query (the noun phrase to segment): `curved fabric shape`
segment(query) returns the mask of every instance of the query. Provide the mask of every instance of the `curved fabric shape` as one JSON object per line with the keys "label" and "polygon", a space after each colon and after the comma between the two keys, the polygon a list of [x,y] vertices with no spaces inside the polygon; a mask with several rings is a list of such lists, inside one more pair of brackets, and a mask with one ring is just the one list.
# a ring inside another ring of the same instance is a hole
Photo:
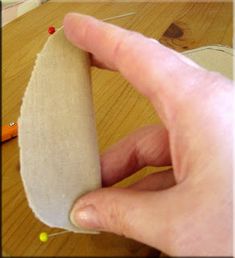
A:
{"label": "curved fabric shape", "polygon": [[38,57],[23,99],[19,124],[19,137],[21,172],[22,179],[29,204],[36,216],[47,225],[77,232],[90,232],[73,226],[69,218],[69,214],[73,204],[77,198],[85,193],[101,186],[101,181],[99,159],[92,101],[89,58],[88,54],[69,43],[64,35],[63,29],[59,29],[55,34],[51,35]]}
{"label": "curved fabric shape", "polygon": [[232,48],[220,45],[208,45],[210,46],[206,46],[190,50],[183,52],[184,55],[191,59],[198,64],[208,70],[218,72],[222,74],[228,78],[232,80],[233,78],[233,50]]}

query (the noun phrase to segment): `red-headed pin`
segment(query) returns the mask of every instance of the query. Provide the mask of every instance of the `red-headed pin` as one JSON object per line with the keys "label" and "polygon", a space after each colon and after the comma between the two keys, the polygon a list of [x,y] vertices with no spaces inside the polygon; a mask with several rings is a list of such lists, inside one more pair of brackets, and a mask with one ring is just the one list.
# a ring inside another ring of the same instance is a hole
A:
{"label": "red-headed pin", "polygon": [[51,34],[55,33],[56,30],[55,27],[51,26],[48,28],[48,33]]}

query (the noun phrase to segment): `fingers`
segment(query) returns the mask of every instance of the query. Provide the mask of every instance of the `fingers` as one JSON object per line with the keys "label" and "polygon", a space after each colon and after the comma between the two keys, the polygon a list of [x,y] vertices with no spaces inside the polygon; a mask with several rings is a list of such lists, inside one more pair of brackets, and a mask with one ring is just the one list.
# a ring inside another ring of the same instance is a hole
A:
{"label": "fingers", "polygon": [[154,173],[147,176],[141,180],[130,186],[127,188],[140,191],[141,190],[155,191],[164,190],[169,188],[175,185],[176,183],[174,175],[172,169],[168,170]]}
{"label": "fingers", "polygon": [[70,217],[72,222],[76,225],[80,225],[81,227],[111,232],[128,237],[158,248],[163,251],[167,251],[166,244],[170,244],[170,240],[172,232],[170,229],[173,223],[173,220],[178,216],[172,210],[176,203],[177,193],[169,194],[165,191],[159,192],[155,192],[135,191],[128,189],[108,188],[104,188],[91,193],[78,200],[74,206]]}
{"label": "fingers", "polygon": [[146,166],[167,166],[171,165],[171,161],[167,130],[163,127],[158,125],[154,125],[152,126],[144,127],[133,134],[126,137],[114,145],[105,152],[101,157],[101,164],[102,180],[103,186],[108,186],[113,184],[121,180],[142,168]]}
{"label": "fingers", "polygon": [[164,120],[168,120],[168,110],[175,111],[172,107],[177,101],[182,99],[182,94],[188,96],[187,94],[192,87],[199,84],[198,81],[204,70],[201,69],[188,59],[162,45],[156,41],[145,37],[139,33],[128,31],[119,27],[103,22],[89,16],[72,13],[65,16],[64,23],[64,29],[66,37],[75,45],[86,51],[92,53],[94,60],[99,66],[103,66],[120,71],[125,78],[137,89],[151,100]]}

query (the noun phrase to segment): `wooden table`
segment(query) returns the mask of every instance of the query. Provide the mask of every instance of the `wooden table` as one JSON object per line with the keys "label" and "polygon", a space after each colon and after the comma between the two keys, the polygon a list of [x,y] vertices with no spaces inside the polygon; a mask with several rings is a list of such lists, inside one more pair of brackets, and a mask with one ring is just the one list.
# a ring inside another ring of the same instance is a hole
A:
{"label": "wooden table", "polygon": [[[15,20],[3,28],[3,91],[2,120],[4,124],[17,120],[23,94],[28,83],[37,53],[41,50],[48,36],[47,29],[50,24],[60,28],[65,13],[72,11],[89,14],[99,18],[104,18],[135,11],[136,15],[112,21],[113,23],[129,29],[138,31],[150,37],[158,39],[164,44],[180,51],[211,44],[220,44],[232,46],[232,3],[117,3],[113,0],[113,3],[59,3],[49,2]],[[157,255],[157,251],[140,243],[115,235],[103,233],[99,235],[84,235],[69,233],[52,238],[45,244],[39,242],[38,235],[42,230],[52,234],[61,230],[48,228],[35,218],[27,203],[20,176],[19,152],[16,138],[2,145],[3,169],[3,245],[4,253],[13,256],[126,256],[144,256]],[[93,69],[92,73],[93,79],[94,102],[95,107],[100,150],[103,150],[128,133],[141,126],[160,122],[152,107],[145,98],[141,96],[117,73]],[[151,172],[153,168],[146,168],[122,183],[123,186]]]}

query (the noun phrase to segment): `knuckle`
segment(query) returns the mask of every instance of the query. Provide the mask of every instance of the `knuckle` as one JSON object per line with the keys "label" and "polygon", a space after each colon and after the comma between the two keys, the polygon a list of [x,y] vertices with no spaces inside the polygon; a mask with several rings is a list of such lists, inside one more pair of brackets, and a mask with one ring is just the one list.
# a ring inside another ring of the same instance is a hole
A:
{"label": "knuckle", "polygon": [[129,47],[130,46],[126,47],[128,40],[130,40],[136,33],[132,31],[123,31],[122,35],[119,36],[117,41],[116,42],[114,46],[112,55],[113,57],[114,63],[117,63],[118,65],[118,61],[120,56],[124,56],[123,54],[127,49],[129,52]]}
{"label": "knuckle", "polygon": [[232,83],[232,82],[221,74],[217,72],[213,71],[207,71],[205,78],[205,82],[206,82],[210,90],[213,89],[218,89],[222,90],[231,89]]}
{"label": "knuckle", "polygon": [[123,235],[125,236],[127,235],[129,231],[129,227],[127,218],[124,212],[120,207],[120,205],[118,205],[118,201],[117,200],[113,200],[110,205],[106,222],[106,226],[110,231],[114,232],[119,235]]}
{"label": "knuckle", "polygon": [[[211,107],[210,109],[209,106],[215,105],[216,101],[224,96],[222,93],[227,91],[231,88],[231,84],[228,79],[227,79],[220,74],[216,72],[209,71],[202,69],[194,69],[192,78],[187,77],[187,84],[171,99],[173,100],[166,109],[171,109],[171,112],[167,111],[171,115],[170,119],[174,122],[178,121],[182,121],[182,117],[190,117],[193,113],[193,116],[198,117],[202,108],[204,109],[204,114],[211,111]],[[201,106],[201,110],[198,107]]]}
{"label": "knuckle", "polygon": [[[79,32],[80,38],[83,42],[86,42],[86,45],[88,49],[91,49],[91,47],[93,43],[90,39],[90,35],[92,35],[92,31],[94,30],[94,27],[92,22],[89,21],[78,29],[81,31]],[[76,28],[77,30],[77,27]]]}

